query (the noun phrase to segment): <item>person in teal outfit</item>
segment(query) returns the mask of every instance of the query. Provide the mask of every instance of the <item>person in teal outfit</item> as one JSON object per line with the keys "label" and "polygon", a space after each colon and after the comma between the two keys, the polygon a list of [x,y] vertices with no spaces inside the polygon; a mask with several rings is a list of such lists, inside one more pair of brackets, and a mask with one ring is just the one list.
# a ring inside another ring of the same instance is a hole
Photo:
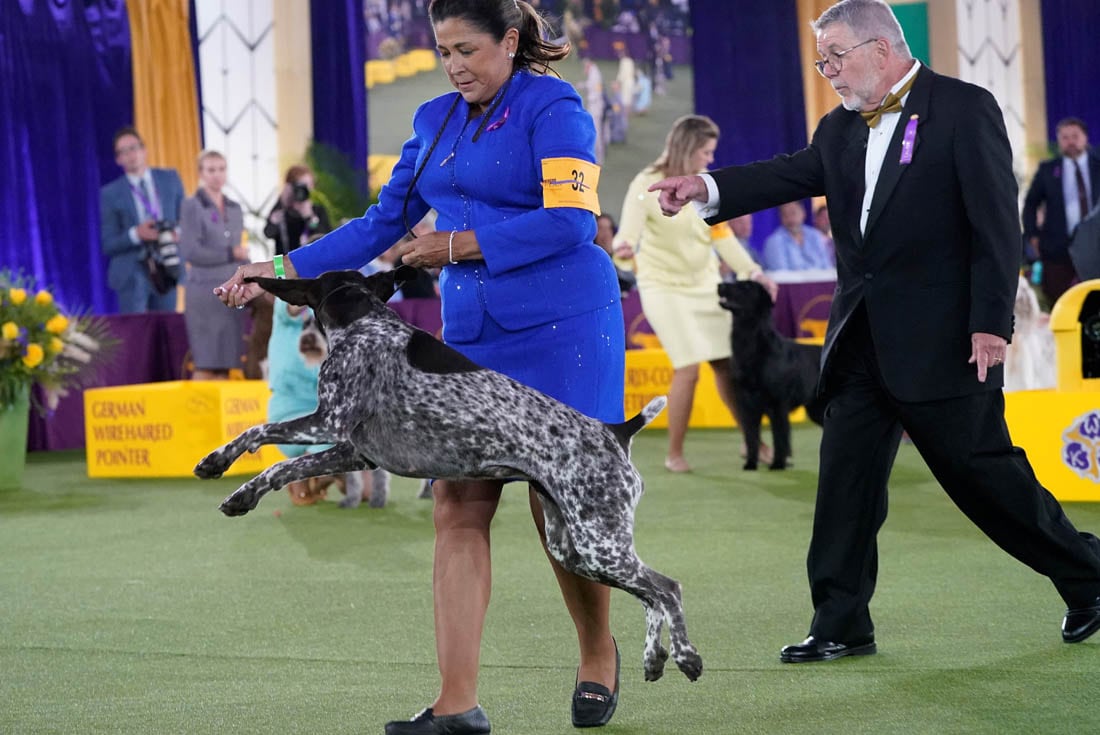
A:
{"label": "person in teal outfit", "polygon": [[[553,42],[543,19],[525,0],[432,0],[429,10],[444,70],[456,91],[425,102],[414,114],[411,134],[377,203],[364,214],[313,243],[274,261],[246,265],[217,290],[226,306],[242,306],[261,292],[255,285],[242,283],[246,276],[314,277],[326,270],[360,268],[396,242],[433,207],[438,212],[436,230],[400,245],[404,264],[442,270],[440,277],[444,341],[484,367],[495,369],[605,422],[623,421],[625,336],[617,277],[610,258],[595,243],[597,204],[596,126],[572,86],[551,74],[550,63],[566,57],[570,47]],[[387,723],[386,735],[489,733],[489,719],[478,704],[478,672],[482,629],[490,595],[490,524],[502,494],[502,483],[437,481],[434,486],[436,542],[433,582],[438,663],[443,685],[433,704],[410,720]],[[577,631],[581,658],[571,705],[574,726],[606,725],[618,701],[618,652],[609,627],[609,588],[564,571],[550,559]],[[536,526],[542,535],[542,512],[533,491],[528,491]]]}

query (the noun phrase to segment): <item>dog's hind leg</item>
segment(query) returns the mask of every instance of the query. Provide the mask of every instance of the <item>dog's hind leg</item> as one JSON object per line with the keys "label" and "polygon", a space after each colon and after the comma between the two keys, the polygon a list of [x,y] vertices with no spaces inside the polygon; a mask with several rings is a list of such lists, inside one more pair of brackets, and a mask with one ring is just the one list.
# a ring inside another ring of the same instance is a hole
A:
{"label": "dog's hind leg", "polygon": [[374,508],[380,508],[384,507],[387,501],[390,487],[390,476],[389,472],[381,468],[376,468],[370,472],[371,484],[369,507]]}
{"label": "dog's hind leg", "polygon": [[243,515],[256,507],[261,498],[268,492],[282,488],[290,482],[316,476],[341,474],[365,469],[370,465],[369,461],[357,452],[354,446],[345,442],[319,453],[305,455],[275,464],[244,484],[222,502],[219,509],[227,516]]}
{"label": "dog's hind leg", "polygon": [[282,422],[265,424],[247,429],[236,438],[205,456],[196,466],[193,471],[195,475],[203,479],[220,478],[233,462],[246,451],[254,452],[265,444],[301,444],[310,445],[336,443],[342,440],[344,434],[328,427],[324,417],[316,413]]}

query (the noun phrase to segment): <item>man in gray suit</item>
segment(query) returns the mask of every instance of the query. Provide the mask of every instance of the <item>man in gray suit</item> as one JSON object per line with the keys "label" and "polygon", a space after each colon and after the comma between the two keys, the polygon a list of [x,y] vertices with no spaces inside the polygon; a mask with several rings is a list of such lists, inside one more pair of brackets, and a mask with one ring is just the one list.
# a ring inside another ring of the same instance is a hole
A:
{"label": "man in gray suit", "polygon": [[[119,313],[139,313],[149,311],[174,311],[176,303],[175,287],[159,294],[151,279],[146,264],[147,252],[159,241],[158,223],[169,223],[175,229],[184,192],[179,173],[172,169],[150,169],[146,163],[146,150],[140,136],[133,127],[125,127],[114,135],[115,160],[124,171],[123,175],[104,186],[100,191],[101,241],[103,251],[109,257],[108,284],[117,295]],[[177,243],[179,233],[174,229],[165,235]]]}

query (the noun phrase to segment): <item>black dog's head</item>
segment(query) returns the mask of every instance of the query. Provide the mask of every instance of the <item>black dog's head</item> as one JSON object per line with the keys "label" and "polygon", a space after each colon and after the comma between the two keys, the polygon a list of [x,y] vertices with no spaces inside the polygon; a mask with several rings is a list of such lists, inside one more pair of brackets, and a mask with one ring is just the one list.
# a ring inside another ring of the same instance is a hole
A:
{"label": "black dog's head", "polygon": [[290,304],[310,307],[319,323],[326,328],[342,328],[383,306],[402,284],[416,276],[416,269],[402,265],[395,269],[366,276],[355,270],[333,271],[327,272],[316,278],[300,279],[277,279],[258,277],[244,278],[245,282],[255,283],[268,292]]}
{"label": "black dog's head", "polygon": [[755,321],[769,318],[773,306],[772,301],[766,289],[760,284],[754,281],[721,282],[718,286],[718,294],[721,306],[730,311],[737,317],[747,318]]}

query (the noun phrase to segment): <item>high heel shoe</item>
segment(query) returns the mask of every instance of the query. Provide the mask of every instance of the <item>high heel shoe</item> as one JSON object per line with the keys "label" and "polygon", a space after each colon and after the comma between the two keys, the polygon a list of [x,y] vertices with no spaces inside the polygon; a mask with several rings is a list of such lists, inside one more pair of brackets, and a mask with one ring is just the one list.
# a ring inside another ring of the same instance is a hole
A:
{"label": "high heel shoe", "polygon": [[462,713],[451,715],[435,715],[431,708],[426,708],[409,721],[391,721],[385,725],[385,735],[488,735],[491,731],[491,726],[486,713],[479,705]]}
{"label": "high heel shoe", "polygon": [[572,701],[572,721],[574,726],[578,728],[599,727],[607,724],[616,710],[619,693],[620,653],[615,641],[616,659],[616,669],[614,691],[609,691],[604,685],[594,682],[585,681],[577,683]]}

